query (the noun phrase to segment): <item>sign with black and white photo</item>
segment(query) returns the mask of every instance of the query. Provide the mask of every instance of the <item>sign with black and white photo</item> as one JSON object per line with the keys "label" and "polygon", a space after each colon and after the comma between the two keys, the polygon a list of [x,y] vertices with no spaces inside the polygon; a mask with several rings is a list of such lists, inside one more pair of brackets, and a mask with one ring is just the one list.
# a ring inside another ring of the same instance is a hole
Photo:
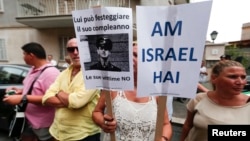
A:
{"label": "sign with black and white photo", "polygon": [[84,69],[83,74],[86,83],[86,89],[91,89],[95,88],[99,89],[116,90],[133,90],[134,88],[133,68],[132,53],[132,27],[132,12],[131,8],[111,7],[105,8],[96,8],[84,10],[78,10],[72,12],[74,26],[76,34],[80,56],[81,64]]}

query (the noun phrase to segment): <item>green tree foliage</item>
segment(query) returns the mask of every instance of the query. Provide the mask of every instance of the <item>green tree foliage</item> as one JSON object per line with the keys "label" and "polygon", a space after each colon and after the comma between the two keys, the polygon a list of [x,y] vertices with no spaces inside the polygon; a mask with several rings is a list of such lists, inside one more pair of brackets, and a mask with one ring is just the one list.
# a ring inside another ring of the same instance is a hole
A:
{"label": "green tree foliage", "polygon": [[240,61],[244,66],[247,70],[248,74],[250,74],[250,56],[248,56],[243,52],[246,52],[242,49],[236,46],[230,45],[231,46],[227,46],[225,50],[225,54],[230,55],[232,60],[234,60],[239,59]]}

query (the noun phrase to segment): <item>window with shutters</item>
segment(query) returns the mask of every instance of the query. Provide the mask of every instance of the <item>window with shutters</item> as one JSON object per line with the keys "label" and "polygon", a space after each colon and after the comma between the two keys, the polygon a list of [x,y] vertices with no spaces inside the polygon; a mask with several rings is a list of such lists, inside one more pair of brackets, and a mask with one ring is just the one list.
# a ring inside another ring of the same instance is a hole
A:
{"label": "window with shutters", "polygon": [[60,60],[64,60],[64,57],[67,55],[66,46],[69,39],[73,38],[73,36],[62,36],[60,37],[59,38],[60,52]]}

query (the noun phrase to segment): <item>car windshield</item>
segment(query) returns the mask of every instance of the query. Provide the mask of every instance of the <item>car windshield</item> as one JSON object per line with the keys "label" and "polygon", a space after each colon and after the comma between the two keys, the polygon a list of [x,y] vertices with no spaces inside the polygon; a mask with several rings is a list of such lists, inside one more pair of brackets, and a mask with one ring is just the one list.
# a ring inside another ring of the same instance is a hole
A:
{"label": "car windshield", "polygon": [[1,79],[0,82],[2,84],[17,84],[22,83],[22,81],[27,74],[27,71],[25,71],[21,69],[13,67],[3,67],[3,68],[0,72]]}

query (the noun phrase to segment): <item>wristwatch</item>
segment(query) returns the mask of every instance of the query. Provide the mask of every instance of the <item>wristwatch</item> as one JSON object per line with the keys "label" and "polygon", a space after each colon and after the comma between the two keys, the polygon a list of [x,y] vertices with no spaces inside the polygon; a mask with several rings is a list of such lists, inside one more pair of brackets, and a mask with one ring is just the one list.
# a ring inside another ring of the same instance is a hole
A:
{"label": "wristwatch", "polygon": [[26,93],[24,96],[23,94],[22,101],[21,99],[22,104],[27,104],[28,102]]}

